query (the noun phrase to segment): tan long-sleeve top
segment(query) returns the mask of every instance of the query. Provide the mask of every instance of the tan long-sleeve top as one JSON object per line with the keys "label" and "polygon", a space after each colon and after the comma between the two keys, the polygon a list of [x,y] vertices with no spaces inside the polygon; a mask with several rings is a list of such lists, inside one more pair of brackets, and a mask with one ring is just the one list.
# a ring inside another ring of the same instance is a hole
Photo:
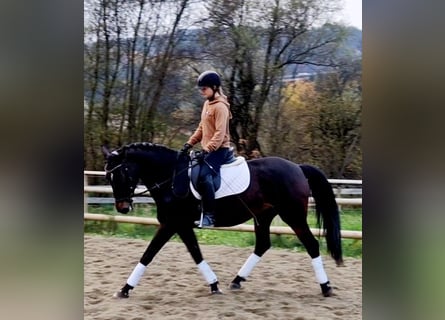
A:
{"label": "tan long-sleeve top", "polygon": [[206,151],[211,152],[223,147],[230,147],[229,121],[232,117],[229,107],[230,105],[224,97],[220,96],[215,99],[216,100],[210,101],[206,100],[203,106],[203,109],[201,115],[201,120],[195,132],[189,139],[187,143],[194,145],[199,142],[201,142],[202,148]]}

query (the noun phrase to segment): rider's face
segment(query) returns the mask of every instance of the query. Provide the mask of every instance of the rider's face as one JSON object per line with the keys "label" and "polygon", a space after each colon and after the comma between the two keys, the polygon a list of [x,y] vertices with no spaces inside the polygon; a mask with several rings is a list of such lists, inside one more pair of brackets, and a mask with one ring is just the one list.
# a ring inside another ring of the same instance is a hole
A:
{"label": "rider's face", "polygon": [[199,87],[199,90],[202,97],[206,98],[206,99],[211,97],[213,94],[213,90],[209,87],[205,87],[205,86],[203,87]]}

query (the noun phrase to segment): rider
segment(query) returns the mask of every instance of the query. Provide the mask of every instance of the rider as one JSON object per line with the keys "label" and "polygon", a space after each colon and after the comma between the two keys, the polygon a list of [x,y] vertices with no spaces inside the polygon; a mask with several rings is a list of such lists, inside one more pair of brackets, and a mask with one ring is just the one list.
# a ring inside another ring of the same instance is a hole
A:
{"label": "rider", "polygon": [[232,117],[229,104],[226,97],[222,92],[220,76],[214,71],[205,71],[197,78],[197,85],[202,96],[206,100],[203,105],[201,116],[201,120],[195,132],[184,145],[181,150],[184,154],[197,143],[201,142],[202,149],[201,158],[202,156],[201,166],[198,183],[198,190],[202,197],[202,209],[203,213],[201,221],[194,222],[200,227],[214,227],[215,199],[215,191],[213,183],[213,176],[219,174],[220,168],[228,155],[230,146],[229,121]]}

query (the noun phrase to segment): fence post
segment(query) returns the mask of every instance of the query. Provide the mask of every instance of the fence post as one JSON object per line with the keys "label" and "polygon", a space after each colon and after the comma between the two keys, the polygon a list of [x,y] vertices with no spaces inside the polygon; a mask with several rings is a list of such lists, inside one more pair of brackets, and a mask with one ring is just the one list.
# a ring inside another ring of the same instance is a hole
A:
{"label": "fence post", "polygon": [[[88,212],[88,194],[84,192],[84,213]],[[84,173],[84,187],[87,186],[88,186],[88,175]]]}

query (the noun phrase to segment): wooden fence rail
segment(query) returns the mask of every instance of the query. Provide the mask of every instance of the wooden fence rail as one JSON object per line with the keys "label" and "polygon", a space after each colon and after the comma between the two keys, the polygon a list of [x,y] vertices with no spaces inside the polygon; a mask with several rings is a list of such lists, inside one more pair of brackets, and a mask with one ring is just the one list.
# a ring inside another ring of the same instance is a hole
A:
{"label": "wooden fence rail", "polygon": [[[126,223],[150,225],[159,225],[158,219],[141,217],[116,215],[94,214],[88,213],[88,205],[89,201],[88,194],[93,193],[112,194],[112,188],[108,185],[88,185],[88,176],[105,176],[105,171],[84,171],[84,220],[101,221],[112,221],[120,223]],[[338,188],[333,188],[336,195],[340,196],[345,194],[353,196],[350,198],[344,198],[336,197],[337,205],[347,205],[362,206],[361,189],[353,188]],[[254,232],[254,225],[241,224],[233,227],[220,227],[212,229],[219,230]],[[332,185],[354,185],[361,186],[363,180],[361,180],[327,179]],[[275,234],[288,234],[295,235],[294,231],[289,227],[281,226],[270,226],[270,233]],[[362,231],[341,230],[341,234],[342,238],[351,239],[362,239]],[[150,197],[148,192],[144,197],[135,197],[133,202],[155,203]],[[321,229],[311,228],[311,232],[316,236],[323,236]],[[135,189],[135,193],[142,192],[147,189],[143,186],[139,186]],[[312,197],[308,198],[311,204],[314,201]],[[353,197],[359,194],[361,198]],[[347,190],[346,192],[342,191]]]}
{"label": "wooden fence rail", "polygon": [[[361,186],[362,180],[331,179],[330,179],[327,180],[333,185],[338,185],[338,188],[333,188],[336,195],[336,200],[338,205],[345,205],[362,206],[361,188],[346,188],[340,187],[346,185],[357,185]],[[85,199],[84,207],[86,211],[89,200],[88,202],[88,193],[99,193],[112,194],[111,186],[107,185],[88,185],[88,176],[105,176],[105,171],[84,171],[84,201]],[[143,186],[139,186],[135,189],[135,193],[139,193],[144,191],[147,189]],[[308,202],[313,203],[313,199],[314,198],[310,197]],[[142,201],[152,203],[152,200]],[[149,197],[149,193],[145,194],[145,197]],[[134,201],[135,204],[139,201]],[[361,196],[359,198],[355,196]]]}
{"label": "wooden fence rail", "polygon": [[[356,185],[362,185],[362,180],[357,180],[339,179],[328,179],[328,181],[332,184],[337,184]],[[84,173],[85,176],[105,176],[105,171],[95,171],[85,170]]]}
{"label": "wooden fence rail", "polygon": [[[101,221],[124,223],[140,224],[147,225],[153,225],[158,226],[159,224],[158,220],[154,218],[138,217],[132,216],[112,215],[89,213],[84,213],[84,220]],[[254,226],[246,224],[240,224],[235,226],[229,227],[215,227],[211,230],[243,231],[241,232],[254,232]],[[270,233],[275,234],[284,234],[295,235],[294,231],[290,227],[282,226],[270,226]],[[362,239],[362,231],[357,231],[341,230],[341,237],[349,239]],[[311,232],[316,236],[325,236],[320,229],[311,228]]]}

